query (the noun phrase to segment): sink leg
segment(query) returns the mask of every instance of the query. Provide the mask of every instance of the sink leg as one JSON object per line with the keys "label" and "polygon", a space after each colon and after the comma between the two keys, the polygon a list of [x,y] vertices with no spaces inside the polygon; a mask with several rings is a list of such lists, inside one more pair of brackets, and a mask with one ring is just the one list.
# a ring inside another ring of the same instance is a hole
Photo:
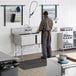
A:
{"label": "sink leg", "polygon": [[23,59],[23,54],[22,45],[21,48],[21,59]]}

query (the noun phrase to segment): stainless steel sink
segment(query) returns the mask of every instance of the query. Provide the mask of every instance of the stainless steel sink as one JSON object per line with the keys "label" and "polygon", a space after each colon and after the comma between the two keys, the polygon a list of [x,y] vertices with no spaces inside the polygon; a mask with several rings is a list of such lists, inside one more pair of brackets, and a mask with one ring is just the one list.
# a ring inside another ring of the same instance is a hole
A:
{"label": "stainless steel sink", "polygon": [[12,29],[12,34],[17,34],[22,35],[31,34],[35,34],[37,32],[33,30],[35,29],[33,29],[29,27],[25,28],[16,28]]}

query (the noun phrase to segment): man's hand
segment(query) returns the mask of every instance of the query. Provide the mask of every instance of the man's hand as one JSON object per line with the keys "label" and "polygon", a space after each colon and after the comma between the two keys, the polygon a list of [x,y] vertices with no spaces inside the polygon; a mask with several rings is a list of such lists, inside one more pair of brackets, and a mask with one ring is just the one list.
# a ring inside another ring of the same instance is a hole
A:
{"label": "man's hand", "polygon": [[36,33],[39,33],[39,29],[37,29]]}
{"label": "man's hand", "polygon": [[39,31],[35,32],[38,33],[39,33]]}

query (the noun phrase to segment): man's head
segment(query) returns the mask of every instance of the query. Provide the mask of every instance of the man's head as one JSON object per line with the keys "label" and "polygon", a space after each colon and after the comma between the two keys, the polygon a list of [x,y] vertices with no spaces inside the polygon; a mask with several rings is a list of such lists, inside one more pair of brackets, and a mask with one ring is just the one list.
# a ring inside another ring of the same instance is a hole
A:
{"label": "man's head", "polygon": [[48,17],[48,12],[46,11],[45,10],[43,14],[45,19],[46,18]]}

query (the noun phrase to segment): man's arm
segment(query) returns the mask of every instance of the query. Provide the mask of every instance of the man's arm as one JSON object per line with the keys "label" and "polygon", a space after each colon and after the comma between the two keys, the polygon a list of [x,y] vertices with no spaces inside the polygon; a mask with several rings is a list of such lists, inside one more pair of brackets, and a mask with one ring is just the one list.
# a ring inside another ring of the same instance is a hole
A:
{"label": "man's arm", "polygon": [[42,31],[43,29],[43,21],[41,21],[40,25],[37,31],[38,32]]}
{"label": "man's arm", "polygon": [[50,28],[52,31],[53,24],[53,20],[51,18],[50,20]]}

